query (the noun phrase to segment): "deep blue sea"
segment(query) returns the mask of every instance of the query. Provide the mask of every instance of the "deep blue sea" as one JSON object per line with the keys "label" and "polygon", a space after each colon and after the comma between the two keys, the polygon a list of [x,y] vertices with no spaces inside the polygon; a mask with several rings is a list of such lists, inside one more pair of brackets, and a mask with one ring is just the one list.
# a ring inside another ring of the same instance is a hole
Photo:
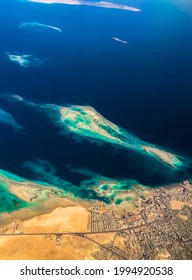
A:
{"label": "deep blue sea", "polygon": [[[137,1],[127,0],[117,2],[140,8],[141,12],[134,12],[122,10],[82,6],[61,5],[57,4],[49,5],[16,0],[0,0],[0,92],[14,93],[35,102],[52,103],[60,105],[71,104],[92,106],[105,117],[114,123],[134,134],[143,140],[165,147],[188,157],[192,156],[192,27],[192,7],[186,5],[188,1],[156,0]],[[25,129],[22,134],[16,131],[10,126],[0,124],[0,168],[29,179],[38,180],[37,176],[29,170],[23,169],[23,163],[28,160],[42,159],[50,162],[56,169],[56,174],[65,180],[77,184],[83,179],[83,175],[73,173],[68,169],[67,164],[77,168],[87,168],[101,175],[112,178],[130,178],[151,186],[178,181],[190,177],[192,173],[190,169],[173,173],[159,163],[154,168],[154,162],[141,155],[121,149],[117,150],[107,144],[99,146],[85,140],[80,143],[76,142],[73,138],[60,134],[60,128],[54,125],[45,114],[36,111],[31,108],[19,103],[9,103],[4,100],[0,100],[0,108],[12,114],[15,118]],[[8,60],[6,53],[31,54],[48,62],[43,67],[37,68],[25,68]],[[38,22],[62,28],[62,33],[45,31],[41,32],[18,28],[19,24],[27,22]],[[112,37],[117,37],[128,42],[128,45],[115,41]]]}

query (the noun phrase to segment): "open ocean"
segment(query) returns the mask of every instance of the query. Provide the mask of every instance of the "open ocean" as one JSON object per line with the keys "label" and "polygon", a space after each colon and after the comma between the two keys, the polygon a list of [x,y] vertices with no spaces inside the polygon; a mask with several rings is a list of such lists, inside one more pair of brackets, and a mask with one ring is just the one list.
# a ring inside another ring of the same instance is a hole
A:
{"label": "open ocean", "polygon": [[[141,12],[136,13],[129,11],[83,6],[59,5],[49,5],[13,0],[0,0],[0,92],[14,93],[37,103],[52,103],[60,105],[88,105],[92,106],[107,119],[137,136],[141,139],[172,150],[189,158],[192,156],[192,37],[192,7],[176,4],[172,0],[124,1],[117,1],[134,7],[138,1]],[[0,168],[26,178],[34,180],[39,180],[37,175],[22,166],[25,161],[39,159],[49,161],[56,169],[56,174],[65,180],[78,185],[85,176],[71,172],[67,166],[70,165],[75,168],[87,168],[103,176],[114,178],[125,178],[134,179],[141,183],[152,186],[180,181],[192,176],[192,169],[182,170],[174,173],[160,163],[133,152],[115,148],[108,144],[100,145],[92,144],[85,140],[79,143],[71,137],[60,134],[60,128],[54,125],[45,114],[34,110],[20,103],[9,103],[4,100],[0,100],[0,108],[12,114],[19,124],[26,129],[21,133],[6,125],[0,125]],[[6,53],[31,54],[46,61],[45,66],[38,68],[28,68],[22,67],[8,60]],[[39,32],[18,28],[19,24],[27,22],[38,22],[62,28],[62,33],[46,31]],[[127,45],[116,41],[112,37],[117,37],[127,41]]]}

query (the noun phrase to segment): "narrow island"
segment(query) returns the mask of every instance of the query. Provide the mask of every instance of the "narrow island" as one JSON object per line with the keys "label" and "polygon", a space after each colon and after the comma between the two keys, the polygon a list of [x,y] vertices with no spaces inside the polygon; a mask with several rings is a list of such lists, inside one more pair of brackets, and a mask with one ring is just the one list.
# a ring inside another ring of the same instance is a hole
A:
{"label": "narrow island", "polygon": [[140,12],[141,10],[137,8],[125,5],[114,3],[109,2],[105,1],[96,2],[92,1],[71,0],[70,0],[25,0],[31,2],[35,2],[47,4],[58,4],[75,5],[81,5],[97,7],[104,8],[114,9],[127,10],[135,12]]}

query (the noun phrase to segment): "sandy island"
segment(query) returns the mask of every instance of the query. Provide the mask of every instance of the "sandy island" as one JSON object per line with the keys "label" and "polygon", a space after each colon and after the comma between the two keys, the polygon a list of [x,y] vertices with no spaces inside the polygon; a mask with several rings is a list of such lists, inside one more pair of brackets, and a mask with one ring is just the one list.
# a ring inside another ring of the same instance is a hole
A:
{"label": "sandy island", "polygon": [[95,2],[89,1],[71,0],[26,0],[30,2],[35,2],[49,4],[58,4],[75,5],[81,5],[97,7],[106,8],[110,8],[123,10],[127,10],[135,12],[140,12],[141,10],[137,8],[133,7],[132,7],[125,5],[118,4],[105,1]]}

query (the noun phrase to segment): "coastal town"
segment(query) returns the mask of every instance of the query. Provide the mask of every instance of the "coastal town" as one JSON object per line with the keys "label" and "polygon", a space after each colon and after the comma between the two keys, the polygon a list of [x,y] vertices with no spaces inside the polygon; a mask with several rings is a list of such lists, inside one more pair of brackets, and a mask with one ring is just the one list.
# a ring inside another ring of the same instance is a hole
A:
{"label": "coastal town", "polygon": [[[88,210],[87,219],[87,229],[80,231],[64,231],[58,230],[46,232],[42,231],[30,232],[22,221],[17,219],[8,225],[0,228],[0,236],[6,238],[32,238],[35,242],[35,238],[44,239],[48,247],[54,247],[56,251],[62,252],[68,239],[70,240],[72,246],[74,240],[74,245],[79,251],[84,247],[83,243],[93,244],[93,249],[88,258],[101,260],[106,259],[116,260],[137,259],[149,260],[156,259],[192,259],[192,183],[190,179],[170,187],[161,187],[150,190],[153,194],[147,197],[140,196],[134,209],[130,211],[128,207],[118,212],[119,205],[116,205],[113,210],[109,210],[106,205],[100,202],[93,203]],[[32,200],[41,193],[38,188],[31,196]]]}
{"label": "coastal town", "polygon": [[[98,233],[103,232],[116,231],[116,236],[114,237],[121,236],[124,240],[124,249],[113,246],[115,239],[113,242],[100,246],[98,251],[93,254],[94,258],[99,259],[155,259],[160,257],[160,254],[165,254],[170,259],[191,259],[192,255],[192,209],[191,205],[192,201],[191,181],[184,181],[180,186],[178,190],[172,194],[168,193],[164,188],[156,188],[155,194],[145,201],[141,201],[141,206],[137,213],[124,211],[123,215],[119,215],[114,212],[106,212],[100,213],[100,208],[98,204],[93,205],[89,215],[88,229],[92,232]],[[179,204],[184,203],[180,210],[172,210],[172,204],[178,202]]]}

